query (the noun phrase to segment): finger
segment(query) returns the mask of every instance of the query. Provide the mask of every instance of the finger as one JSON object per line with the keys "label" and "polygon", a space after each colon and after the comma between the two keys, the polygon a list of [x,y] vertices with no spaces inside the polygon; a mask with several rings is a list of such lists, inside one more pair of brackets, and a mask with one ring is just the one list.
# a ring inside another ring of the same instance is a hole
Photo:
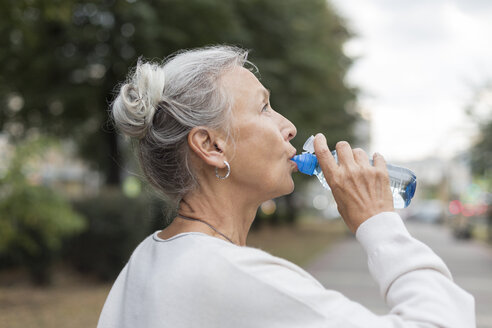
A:
{"label": "finger", "polygon": [[374,153],[373,158],[373,163],[374,167],[380,168],[386,170],[387,170],[386,166],[386,162],[384,158],[381,154],[377,153]]}
{"label": "finger", "polygon": [[370,165],[368,156],[367,155],[365,151],[359,148],[354,148],[353,151],[354,158],[356,163],[361,166],[368,166]]}
{"label": "finger", "polygon": [[355,165],[355,161],[353,153],[351,148],[348,142],[344,141],[341,141],[336,144],[337,155],[338,157],[338,162],[340,165],[344,165],[351,166]]}
{"label": "finger", "polygon": [[327,178],[332,175],[332,173],[338,168],[338,164],[336,162],[327,145],[326,139],[322,133],[318,133],[315,138],[314,143],[314,147],[316,156],[323,172],[324,172],[325,178]]}
{"label": "finger", "polygon": [[389,199],[392,192],[389,187],[390,187],[390,181],[389,174],[386,162],[384,158],[381,154],[377,153],[376,152],[373,156],[373,164],[376,169],[380,171],[379,172],[383,173],[383,179],[384,183],[387,187],[386,188],[388,197]]}

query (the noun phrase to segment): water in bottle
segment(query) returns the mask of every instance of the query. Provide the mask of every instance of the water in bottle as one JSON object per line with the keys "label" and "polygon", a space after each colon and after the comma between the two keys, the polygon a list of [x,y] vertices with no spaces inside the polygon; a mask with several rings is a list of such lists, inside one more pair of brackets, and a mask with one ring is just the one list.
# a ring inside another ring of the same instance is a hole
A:
{"label": "water in bottle", "polygon": [[[387,165],[390,181],[390,187],[393,195],[394,207],[397,208],[405,208],[410,204],[411,200],[414,195],[416,187],[416,175],[409,169],[389,164]],[[300,155],[296,155],[292,160],[296,162],[299,171],[305,174],[311,175],[315,174],[325,189],[331,190],[318,163],[316,156],[314,154],[314,148],[313,144],[314,140],[314,136],[310,136],[302,148],[306,151]],[[336,150],[333,150],[332,154],[338,163],[338,160]],[[372,166],[374,161],[370,160]]]}

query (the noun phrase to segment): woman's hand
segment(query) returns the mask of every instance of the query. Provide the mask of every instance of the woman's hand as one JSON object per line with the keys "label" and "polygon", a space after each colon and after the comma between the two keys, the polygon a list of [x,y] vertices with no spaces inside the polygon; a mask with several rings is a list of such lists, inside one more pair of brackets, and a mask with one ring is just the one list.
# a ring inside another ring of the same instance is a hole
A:
{"label": "woman's hand", "polygon": [[367,154],[361,149],[351,149],[350,145],[344,141],[337,143],[336,147],[338,158],[338,165],[328,148],[325,136],[317,133],[314,143],[315,152],[320,166],[329,185],[332,190],[333,195],[338,207],[338,210],[350,230],[354,233],[361,224],[372,216],[382,212],[390,211],[394,211],[392,194],[390,188],[389,177],[385,161],[382,155],[376,153],[373,157],[374,166],[371,166]]}

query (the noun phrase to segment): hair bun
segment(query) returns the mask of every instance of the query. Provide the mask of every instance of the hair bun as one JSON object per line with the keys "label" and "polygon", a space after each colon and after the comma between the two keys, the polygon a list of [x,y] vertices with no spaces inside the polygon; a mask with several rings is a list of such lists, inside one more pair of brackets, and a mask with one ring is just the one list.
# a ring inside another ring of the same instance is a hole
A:
{"label": "hair bun", "polygon": [[132,137],[143,138],[146,134],[151,125],[158,105],[162,98],[165,81],[164,70],[160,65],[153,63],[145,63],[139,60],[133,73],[130,73],[128,80],[121,88],[117,97],[112,105],[112,115],[116,125],[122,132]]}

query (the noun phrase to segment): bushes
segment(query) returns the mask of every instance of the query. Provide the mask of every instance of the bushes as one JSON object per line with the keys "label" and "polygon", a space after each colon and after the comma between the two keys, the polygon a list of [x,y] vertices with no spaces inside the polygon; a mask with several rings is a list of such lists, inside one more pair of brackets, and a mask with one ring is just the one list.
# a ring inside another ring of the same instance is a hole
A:
{"label": "bushes", "polygon": [[64,199],[48,188],[41,186],[25,186],[21,188],[17,188],[10,193],[0,201],[0,213],[2,213],[0,220],[0,253],[5,260],[11,264],[23,266],[27,268],[34,282],[38,284],[48,284],[50,280],[50,269],[52,264],[57,257],[62,244],[62,239],[79,231],[84,227],[84,221],[81,216],[73,212],[69,205]]}
{"label": "bushes", "polygon": [[19,142],[9,158],[6,169],[0,172],[0,270],[15,267],[25,267],[36,284],[50,284],[52,264],[63,255],[66,260],[82,272],[91,273],[104,280],[114,279],[129,258],[133,249],[151,232],[165,227],[164,203],[155,197],[143,196],[136,198],[128,198],[118,189],[105,189],[97,195],[91,197],[70,202],[50,187],[42,184],[43,180],[39,178],[39,163],[44,162],[48,150],[57,146],[57,142],[46,138],[38,138]]}
{"label": "bushes", "polygon": [[45,139],[40,139],[19,144],[14,153],[4,176],[0,178],[0,267],[21,266],[27,268],[34,282],[40,284],[46,284],[50,282],[50,267],[59,254],[63,239],[82,230],[85,222],[82,216],[74,212],[67,201],[60,195],[46,186],[30,183],[26,176],[29,160],[38,155],[54,143]]}
{"label": "bushes", "polygon": [[103,280],[113,280],[125,265],[135,247],[146,237],[154,231],[166,227],[163,212],[167,209],[162,201],[144,196],[137,198],[129,198],[118,190],[105,190],[96,196],[73,202],[75,209],[87,219],[87,228],[83,233],[68,241],[66,245],[65,257],[75,268],[84,273],[91,273]]}
{"label": "bushes", "polygon": [[163,202],[150,197],[129,198],[117,190],[106,190],[102,193],[89,198],[73,201],[72,206],[48,187],[36,186],[29,186],[0,199],[0,270],[17,266],[26,267],[34,283],[47,285],[51,280],[51,267],[62,255],[66,262],[82,273],[92,275],[104,281],[114,280],[127,261],[136,246],[151,233],[166,226],[163,212],[166,208]]}

